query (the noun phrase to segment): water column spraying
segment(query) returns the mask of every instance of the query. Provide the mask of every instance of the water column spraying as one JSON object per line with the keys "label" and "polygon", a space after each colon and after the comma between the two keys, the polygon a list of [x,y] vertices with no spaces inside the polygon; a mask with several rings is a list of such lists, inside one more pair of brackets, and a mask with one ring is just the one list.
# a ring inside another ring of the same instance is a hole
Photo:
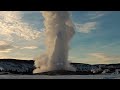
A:
{"label": "water column spraying", "polygon": [[76,69],[72,67],[68,61],[68,57],[69,43],[75,32],[74,30],[74,26],[70,18],[69,12],[67,11],[42,11],[42,14],[44,18],[45,33],[46,37],[46,52],[38,57],[36,58],[35,59],[35,65],[36,69],[32,72],[34,73],[38,73],[50,71],[55,70],[68,70],[73,71]]}

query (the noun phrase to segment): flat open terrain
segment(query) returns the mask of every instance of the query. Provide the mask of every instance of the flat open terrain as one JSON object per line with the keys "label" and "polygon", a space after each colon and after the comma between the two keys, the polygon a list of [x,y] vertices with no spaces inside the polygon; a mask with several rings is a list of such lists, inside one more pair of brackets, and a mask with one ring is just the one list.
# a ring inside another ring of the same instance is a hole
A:
{"label": "flat open terrain", "polygon": [[119,74],[117,75],[0,75],[0,79],[120,79],[120,75]]}

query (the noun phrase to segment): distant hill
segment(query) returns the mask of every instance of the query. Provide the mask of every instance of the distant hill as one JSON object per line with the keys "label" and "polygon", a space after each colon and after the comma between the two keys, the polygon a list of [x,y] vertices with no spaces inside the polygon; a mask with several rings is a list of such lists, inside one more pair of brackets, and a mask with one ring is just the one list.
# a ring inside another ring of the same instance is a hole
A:
{"label": "distant hill", "polygon": [[[120,69],[120,64],[99,64],[93,65],[81,63],[71,63],[72,66],[76,68],[76,72],[62,70],[58,71],[57,70],[53,71],[45,72],[40,74],[52,75],[56,75],[58,74],[65,75],[84,75],[95,74],[108,73],[112,73],[116,71],[116,69]],[[34,61],[32,60],[26,60],[10,59],[0,59],[0,74],[32,74],[32,72],[35,68],[34,65]]]}
{"label": "distant hill", "polygon": [[3,74],[4,71],[6,73],[7,72],[15,74],[32,74],[33,69],[35,68],[34,65],[34,61],[32,60],[27,61],[29,60],[23,60],[9,59],[0,59],[0,70]]}

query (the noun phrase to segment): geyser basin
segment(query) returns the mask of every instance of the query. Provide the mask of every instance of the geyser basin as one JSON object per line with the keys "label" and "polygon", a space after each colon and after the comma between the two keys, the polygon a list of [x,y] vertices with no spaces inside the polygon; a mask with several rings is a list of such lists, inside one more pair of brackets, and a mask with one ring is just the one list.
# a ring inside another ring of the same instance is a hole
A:
{"label": "geyser basin", "polygon": [[34,74],[36,75],[77,75],[77,72],[73,71],[63,70],[54,70],[52,71],[45,72],[39,73]]}
{"label": "geyser basin", "polygon": [[74,26],[70,18],[69,12],[65,11],[43,11],[42,14],[45,20],[44,21],[45,30],[46,40],[46,52],[42,55],[41,56],[36,58],[35,63],[35,65],[36,69],[32,72],[34,73],[38,73],[50,71],[57,70],[64,70],[75,71],[75,68],[74,68],[70,65],[68,61],[68,57],[69,43],[75,32],[74,30]]}

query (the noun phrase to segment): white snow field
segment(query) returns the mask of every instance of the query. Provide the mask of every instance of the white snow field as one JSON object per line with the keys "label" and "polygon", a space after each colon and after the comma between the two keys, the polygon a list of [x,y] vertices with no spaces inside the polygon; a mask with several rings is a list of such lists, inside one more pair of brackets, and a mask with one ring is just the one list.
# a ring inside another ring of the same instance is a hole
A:
{"label": "white snow field", "polygon": [[120,74],[115,74],[117,75],[58,75],[54,76],[46,75],[0,75],[0,79],[120,79]]}

